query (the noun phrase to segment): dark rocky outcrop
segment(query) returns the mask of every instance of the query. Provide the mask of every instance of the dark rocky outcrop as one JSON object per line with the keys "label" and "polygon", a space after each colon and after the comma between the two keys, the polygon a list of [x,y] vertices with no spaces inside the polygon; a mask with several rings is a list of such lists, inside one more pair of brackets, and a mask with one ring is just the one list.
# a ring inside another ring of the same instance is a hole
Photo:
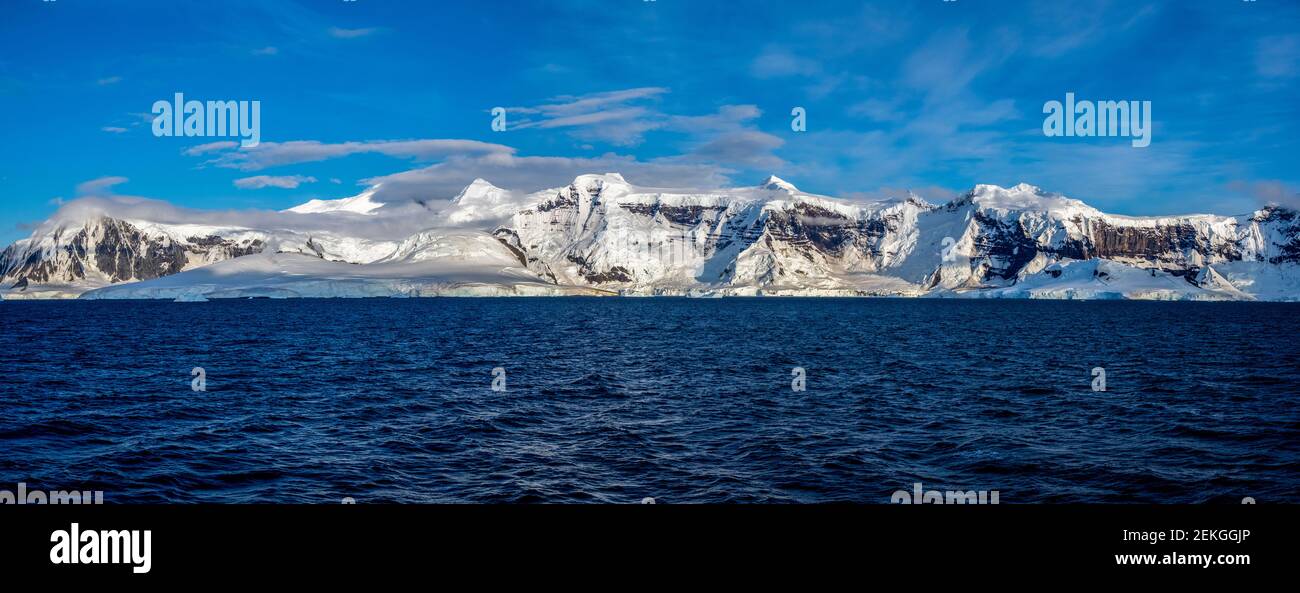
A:
{"label": "dark rocky outcrop", "polygon": [[25,287],[29,284],[72,283],[85,279],[93,269],[112,283],[137,280],[148,280],[177,273],[184,270],[192,261],[218,261],[260,252],[264,246],[262,241],[255,239],[239,242],[215,236],[198,236],[176,241],[167,236],[149,235],[128,222],[108,217],[100,217],[89,221],[79,228],[62,228],[53,232],[54,246],[47,249],[23,242],[15,243],[0,254],[0,276],[6,281],[13,281],[15,289]]}

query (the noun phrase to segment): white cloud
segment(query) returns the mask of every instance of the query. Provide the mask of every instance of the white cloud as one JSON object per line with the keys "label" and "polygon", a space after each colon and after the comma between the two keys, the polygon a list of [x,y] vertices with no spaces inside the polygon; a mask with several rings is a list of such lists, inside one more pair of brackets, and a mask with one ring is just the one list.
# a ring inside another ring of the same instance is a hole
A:
{"label": "white cloud", "polygon": [[103,78],[97,80],[97,84],[101,86],[106,86],[116,84],[124,80],[122,76],[112,76]]}
{"label": "white cloud", "polygon": [[288,189],[293,189],[304,183],[313,183],[317,181],[315,177],[298,175],[286,176],[272,176],[260,175],[233,180],[233,184],[238,188],[243,189],[259,189],[268,187],[272,187]]}
{"label": "white cloud", "polygon": [[114,126],[106,126],[101,128],[101,131],[112,133],[124,133],[129,131],[125,128]]}
{"label": "white cloud", "polygon": [[645,186],[714,188],[726,185],[732,171],[716,165],[682,162],[666,159],[647,161],[612,153],[592,158],[580,158],[541,156],[519,156],[497,153],[484,155],[458,157],[426,167],[363,180],[367,184],[382,184],[374,196],[376,200],[390,202],[417,199],[450,198],[475,178],[483,178],[502,188],[525,193],[567,185],[578,175],[590,173],[619,172],[631,183]]}
{"label": "white cloud", "polygon": [[250,52],[254,55],[267,56],[273,56],[278,54],[279,52],[278,48],[274,46],[266,46],[266,47],[255,49]]}

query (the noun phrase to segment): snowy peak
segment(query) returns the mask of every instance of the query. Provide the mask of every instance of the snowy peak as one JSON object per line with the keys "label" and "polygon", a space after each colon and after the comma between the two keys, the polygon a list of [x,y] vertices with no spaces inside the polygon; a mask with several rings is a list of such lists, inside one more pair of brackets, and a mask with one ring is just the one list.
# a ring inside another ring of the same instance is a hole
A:
{"label": "snowy peak", "polygon": [[1007,212],[1016,211],[1033,211],[1049,213],[1069,218],[1078,215],[1100,216],[1101,212],[1080,201],[1055,193],[1045,191],[1036,186],[1023,182],[1008,188],[990,184],[979,184],[952,203],[956,205],[974,204],[984,209]]}
{"label": "snowy peak", "polygon": [[1041,199],[1053,196],[1038,187],[1023,182],[1010,187],[1003,187],[991,184],[977,184],[967,193],[976,201],[993,204],[1006,203],[1011,203],[1019,205],[1031,205],[1039,203]]}
{"label": "snowy peak", "polygon": [[372,215],[376,214],[376,210],[382,207],[383,203],[375,202],[372,198],[381,185],[376,184],[356,196],[341,199],[327,200],[314,199],[300,205],[285,210],[285,212],[300,213],[312,213],[345,212]]}
{"label": "snowy peak", "polygon": [[455,204],[465,204],[488,201],[497,201],[503,196],[508,196],[510,193],[481,178],[477,178],[459,192],[459,194],[451,201]]}
{"label": "snowy peak", "polygon": [[629,185],[628,183],[620,173],[614,172],[609,172],[600,175],[592,174],[580,175],[575,181],[582,179],[597,179],[605,183]]}
{"label": "snowy peak", "polygon": [[481,178],[477,178],[467,186],[454,198],[445,213],[448,222],[455,225],[498,220],[511,215],[517,208],[512,192],[498,187]]}
{"label": "snowy peak", "polygon": [[793,193],[798,191],[794,185],[774,175],[770,175],[757,186],[761,189],[779,191],[783,191]]}
{"label": "snowy peak", "polygon": [[618,173],[606,173],[604,174],[586,174],[577,176],[569,187],[571,189],[591,197],[599,197],[608,199],[632,193],[632,186]]}

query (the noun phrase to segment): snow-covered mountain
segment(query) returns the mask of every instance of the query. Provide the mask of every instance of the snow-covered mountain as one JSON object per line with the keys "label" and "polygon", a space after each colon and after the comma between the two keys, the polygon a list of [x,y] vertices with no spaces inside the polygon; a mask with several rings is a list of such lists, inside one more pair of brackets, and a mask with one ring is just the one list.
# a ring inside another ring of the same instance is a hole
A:
{"label": "snow-covered mountain", "polygon": [[300,232],[290,229],[264,229],[229,225],[160,223],[132,218],[116,218],[100,212],[81,219],[54,219],[45,223],[27,239],[17,241],[0,253],[0,294],[5,298],[69,298],[92,289],[125,283],[151,280],[195,269],[226,260],[268,251],[307,254],[326,260],[363,263],[381,258],[391,253],[399,241],[378,241],[326,232]]}
{"label": "snow-covered mountain", "polygon": [[932,207],[915,197],[895,202],[862,205],[800,192],[792,185],[773,176],[755,187],[695,192],[633,187],[617,174],[579,176],[571,185],[516,213],[510,226],[497,232],[527,256],[530,267],[557,282],[600,286],[634,293],[671,294],[707,290],[731,294],[816,293],[887,294],[919,292],[904,279],[875,274],[907,256],[905,229],[915,228],[918,215]]}
{"label": "snow-covered mountain", "polygon": [[1081,202],[1025,184],[1007,188],[983,184],[944,204],[931,204],[914,195],[883,201],[859,202],[806,193],[776,176],[750,187],[704,190],[640,187],[612,173],[578,176],[570,185],[521,196],[478,178],[442,208],[407,209],[374,200],[374,187],[352,198],[312,201],[284,212],[272,225],[167,224],[105,212],[79,218],[60,214],[0,254],[0,294],[5,298],[66,297],[84,293],[87,298],[217,298],[225,296],[420,296],[440,294],[865,295],[1043,298],[1128,298],[1220,300],[1300,300],[1300,222],[1295,211],[1271,206],[1243,216],[1126,217],[1106,214]]}
{"label": "snow-covered mountain", "polygon": [[[530,268],[558,282],[649,294],[672,294],[705,291],[728,294],[1025,296],[1061,298],[1300,299],[1300,224],[1294,212],[1271,207],[1246,216],[1127,217],[1107,215],[1083,203],[1024,184],[1009,188],[981,185],[944,205],[932,205],[917,197],[862,204],[802,192],[775,176],[751,188],[691,192],[635,187],[614,174],[584,176],[515,214],[511,226],[496,231],[526,256]],[[1084,279],[1061,275],[1062,266],[1075,261],[1104,260],[1107,265]],[[1051,286],[1073,281],[1070,291],[1052,291]],[[1207,268],[1219,282],[1201,283]],[[1119,279],[1121,269],[1141,272]],[[1025,282],[1039,290],[1025,293]]]}
{"label": "snow-covered mountain", "polygon": [[90,288],[125,282],[154,279],[228,259],[261,252],[269,240],[268,234],[244,229],[208,227],[198,225],[172,226],[102,217],[96,217],[77,223],[47,224],[28,239],[16,242],[0,253],[0,264],[6,297],[26,296],[55,298],[74,296]]}

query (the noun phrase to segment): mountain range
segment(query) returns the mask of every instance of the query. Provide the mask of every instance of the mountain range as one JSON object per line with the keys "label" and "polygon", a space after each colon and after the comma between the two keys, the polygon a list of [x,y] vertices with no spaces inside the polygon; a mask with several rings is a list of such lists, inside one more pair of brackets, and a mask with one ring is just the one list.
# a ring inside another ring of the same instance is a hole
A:
{"label": "mountain range", "polygon": [[774,176],[754,186],[708,190],[641,187],[609,173],[577,176],[568,186],[519,195],[477,178],[451,200],[387,203],[376,200],[376,186],[350,198],[311,201],[281,212],[218,212],[180,209],[161,202],[108,197],[74,201],[0,254],[0,299],[46,298],[207,300],[212,298],[485,296],[492,295],[881,296],[1300,301],[1300,221],[1295,210],[1270,205],[1248,214],[1133,217],[1107,214],[1074,199],[1025,184],[1008,187],[981,184],[947,202],[934,204],[912,194],[873,202],[809,194]]}

